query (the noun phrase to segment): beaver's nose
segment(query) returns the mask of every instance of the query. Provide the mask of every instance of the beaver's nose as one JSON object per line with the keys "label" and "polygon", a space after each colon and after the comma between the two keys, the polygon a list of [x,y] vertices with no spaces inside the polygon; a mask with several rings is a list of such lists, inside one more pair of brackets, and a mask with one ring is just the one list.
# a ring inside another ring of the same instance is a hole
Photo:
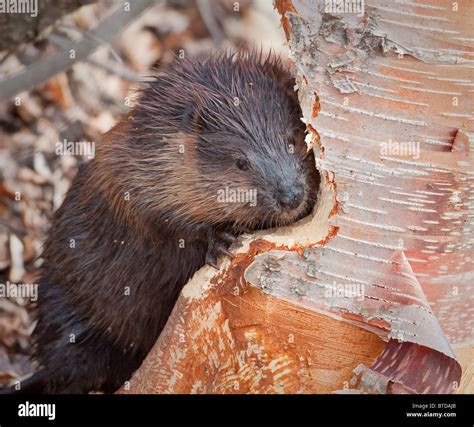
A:
{"label": "beaver's nose", "polygon": [[301,204],[303,200],[304,192],[303,188],[299,186],[295,186],[297,187],[293,187],[280,195],[279,202],[282,208],[286,210],[292,210],[296,208]]}

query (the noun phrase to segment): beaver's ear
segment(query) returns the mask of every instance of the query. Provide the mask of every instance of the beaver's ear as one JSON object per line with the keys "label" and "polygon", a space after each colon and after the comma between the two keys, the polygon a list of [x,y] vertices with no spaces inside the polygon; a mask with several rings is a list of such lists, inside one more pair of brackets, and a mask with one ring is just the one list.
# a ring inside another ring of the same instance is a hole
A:
{"label": "beaver's ear", "polygon": [[280,87],[290,99],[299,104],[298,96],[295,90],[296,81],[293,75],[288,67],[282,64],[281,58],[274,59],[276,58],[269,56],[265,65],[268,66],[272,73],[274,78],[274,81],[278,82]]}

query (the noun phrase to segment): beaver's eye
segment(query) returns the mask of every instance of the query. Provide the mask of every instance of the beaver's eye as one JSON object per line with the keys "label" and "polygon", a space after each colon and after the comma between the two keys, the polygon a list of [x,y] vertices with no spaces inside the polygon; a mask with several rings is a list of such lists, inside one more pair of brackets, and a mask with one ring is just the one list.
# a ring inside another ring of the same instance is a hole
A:
{"label": "beaver's eye", "polygon": [[238,158],[236,162],[236,165],[240,170],[245,171],[249,169],[249,165],[247,160],[242,158]]}

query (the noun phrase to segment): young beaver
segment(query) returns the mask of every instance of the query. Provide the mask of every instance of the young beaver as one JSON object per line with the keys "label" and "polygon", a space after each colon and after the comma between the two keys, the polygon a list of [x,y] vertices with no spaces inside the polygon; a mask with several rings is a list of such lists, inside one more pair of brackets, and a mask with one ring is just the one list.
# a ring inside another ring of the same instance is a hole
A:
{"label": "young beaver", "polygon": [[[291,223],[309,213],[313,206],[319,181],[312,154],[307,152],[304,140],[305,125],[299,120],[302,115],[294,89],[294,80],[273,54],[265,58],[254,52],[241,52],[236,54],[225,53],[202,61],[192,60],[176,61],[169,71],[158,77],[144,92],[136,108],[104,137],[93,160],[80,169],[62,205],[55,214],[43,254],[44,269],[39,288],[38,322],[34,335],[39,371],[22,385],[22,391],[53,393],[115,392],[139,366],[159,336],[183,286],[197,270],[207,263],[215,266],[218,254],[231,255],[227,249],[240,232]],[[248,192],[256,190],[256,203],[224,203],[218,199],[219,192],[225,189]]]}

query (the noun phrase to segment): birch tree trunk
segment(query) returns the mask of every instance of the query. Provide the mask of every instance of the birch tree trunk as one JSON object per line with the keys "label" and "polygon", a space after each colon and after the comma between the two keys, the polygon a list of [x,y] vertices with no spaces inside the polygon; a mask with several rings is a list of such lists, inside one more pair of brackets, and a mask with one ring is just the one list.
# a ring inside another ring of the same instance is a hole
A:
{"label": "birch tree trunk", "polygon": [[330,392],[427,393],[474,392],[472,379],[474,324],[474,234],[473,83],[474,37],[471,22],[474,6],[469,0],[455,2],[428,0],[365,1],[365,9],[341,14],[336,2],[276,0],[277,6],[296,66],[300,100],[322,179],[319,202],[312,218],[287,228],[245,237],[234,261],[222,261],[220,273],[206,267],[199,271],[183,291],[165,329],[147,359],[122,391],[136,393],[326,393]]}

